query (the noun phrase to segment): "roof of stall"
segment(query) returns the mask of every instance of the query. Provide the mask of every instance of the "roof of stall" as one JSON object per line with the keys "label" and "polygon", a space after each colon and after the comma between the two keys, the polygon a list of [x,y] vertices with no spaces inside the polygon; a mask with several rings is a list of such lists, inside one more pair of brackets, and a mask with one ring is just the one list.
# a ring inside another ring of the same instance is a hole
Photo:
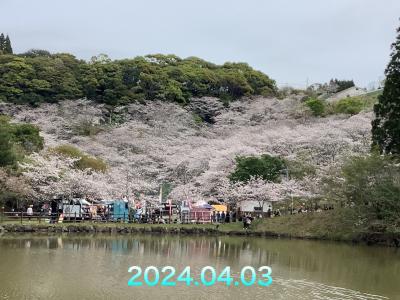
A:
{"label": "roof of stall", "polygon": [[218,212],[226,212],[227,210],[227,206],[225,205],[212,205],[213,208]]}

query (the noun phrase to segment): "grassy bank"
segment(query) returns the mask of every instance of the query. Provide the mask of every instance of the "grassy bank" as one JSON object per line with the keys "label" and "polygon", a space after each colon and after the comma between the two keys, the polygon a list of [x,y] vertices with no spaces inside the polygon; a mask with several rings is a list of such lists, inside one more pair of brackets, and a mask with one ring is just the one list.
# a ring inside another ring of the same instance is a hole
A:
{"label": "grassy bank", "polygon": [[243,230],[241,222],[216,225],[212,224],[144,224],[112,223],[75,223],[49,224],[25,221],[21,224],[16,221],[12,221],[0,223],[0,231],[10,232],[57,233],[120,233],[124,234],[135,233],[192,234],[219,234],[226,235],[272,237],[292,238],[326,240],[349,242],[364,243],[372,245],[379,245],[400,247],[400,230],[385,226],[368,223],[364,223],[357,221],[354,210],[344,209],[335,209],[337,210],[301,214],[264,219],[256,219],[251,226],[250,230]]}
{"label": "grassy bank", "polygon": [[277,217],[268,219],[256,220],[253,225],[253,230],[258,231],[267,231],[282,235],[288,235],[292,237],[305,238],[313,238],[335,240],[343,240],[347,241],[356,238],[361,233],[366,231],[361,228],[356,226],[349,211],[341,210],[337,210],[333,211],[324,211],[317,213],[307,213]]}
{"label": "grassy bank", "polygon": [[258,232],[271,233],[271,235],[275,235],[293,238],[315,239],[328,240],[374,244],[400,247],[400,229],[385,224],[363,220],[359,219],[356,212],[350,209],[336,209],[334,210],[310,213],[306,213],[289,216],[284,216],[268,219],[256,220],[253,225],[253,231]]}

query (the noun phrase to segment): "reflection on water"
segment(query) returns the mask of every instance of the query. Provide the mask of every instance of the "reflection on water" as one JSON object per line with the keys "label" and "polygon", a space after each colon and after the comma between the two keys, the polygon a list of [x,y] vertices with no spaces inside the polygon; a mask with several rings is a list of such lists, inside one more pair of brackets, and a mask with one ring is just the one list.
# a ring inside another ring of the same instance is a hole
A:
{"label": "reflection on water", "polygon": [[[68,235],[47,237],[37,236],[5,235],[0,238],[0,299],[162,299],[218,299],[222,298],[237,299],[332,299],[400,299],[400,253],[397,249],[359,246],[313,241],[268,239],[237,237],[224,237],[143,235],[133,236],[98,235],[94,236]],[[127,269],[133,265],[145,266],[154,265],[160,267],[170,264],[181,271],[187,264],[191,266],[193,275],[198,277],[202,267],[210,265],[221,271],[224,266],[232,266],[233,276],[237,277],[241,267],[248,265],[256,267],[267,265],[272,266],[274,283],[269,287],[227,287],[220,284],[210,287],[187,287],[180,284],[175,287],[127,287],[129,276]]]}

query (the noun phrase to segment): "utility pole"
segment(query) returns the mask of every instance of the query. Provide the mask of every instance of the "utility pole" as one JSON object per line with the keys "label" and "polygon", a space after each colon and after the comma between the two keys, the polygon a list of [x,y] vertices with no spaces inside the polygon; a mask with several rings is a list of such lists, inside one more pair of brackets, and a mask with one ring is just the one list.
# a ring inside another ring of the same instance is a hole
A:
{"label": "utility pole", "polygon": [[[290,191],[291,203],[291,214],[293,214],[293,207],[294,205],[293,200],[293,196],[292,191],[289,187]],[[287,167],[286,167],[285,171],[286,175],[286,180],[289,181],[289,171]]]}
{"label": "utility pole", "polygon": [[126,171],[126,195],[128,202],[129,200],[129,167]]}

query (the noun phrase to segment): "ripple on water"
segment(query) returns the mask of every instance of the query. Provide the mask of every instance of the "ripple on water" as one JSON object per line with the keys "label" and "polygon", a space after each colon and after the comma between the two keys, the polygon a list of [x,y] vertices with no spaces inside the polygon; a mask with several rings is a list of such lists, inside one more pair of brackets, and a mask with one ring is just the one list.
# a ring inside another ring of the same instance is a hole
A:
{"label": "ripple on water", "polygon": [[335,300],[351,299],[364,300],[374,300],[389,299],[386,297],[365,293],[349,289],[327,285],[315,282],[311,282],[304,280],[293,280],[295,279],[288,280],[280,278],[274,278],[274,284],[276,288],[281,289],[283,295],[282,299],[312,299]]}

